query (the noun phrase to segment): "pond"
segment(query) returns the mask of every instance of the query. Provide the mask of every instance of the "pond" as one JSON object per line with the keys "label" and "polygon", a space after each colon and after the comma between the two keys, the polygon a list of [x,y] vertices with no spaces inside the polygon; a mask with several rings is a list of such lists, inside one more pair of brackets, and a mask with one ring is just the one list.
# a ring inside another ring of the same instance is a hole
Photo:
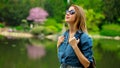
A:
{"label": "pond", "polygon": [[[47,40],[48,39],[44,40],[41,40],[36,38],[26,39],[22,39],[6,38],[1,38],[0,41],[0,68],[59,68],[59,64],[60,66],[57,56],[56,42],[55,41]],[[97,68],[119,68],[120,66],[120,42],[119,42],[120,40],[116,40],[100,39],[94,39],[93,42],[94,40],[93,48],[94,54],[94,58],[95,56]]]}

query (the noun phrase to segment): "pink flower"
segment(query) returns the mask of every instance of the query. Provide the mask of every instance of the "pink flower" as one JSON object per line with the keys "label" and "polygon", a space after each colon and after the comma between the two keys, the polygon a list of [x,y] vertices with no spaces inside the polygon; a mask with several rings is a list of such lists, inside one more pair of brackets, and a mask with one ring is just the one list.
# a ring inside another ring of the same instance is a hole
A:
{"label": "pink flower", "polygon": [[32,8],[29,13],[29,17],[28,15],[27,20],[30,20],[36,22],[40,22],[40,23],[45,21],[47,16],[48,16],[48,14],[44,9],[37,7],[36,8]]}

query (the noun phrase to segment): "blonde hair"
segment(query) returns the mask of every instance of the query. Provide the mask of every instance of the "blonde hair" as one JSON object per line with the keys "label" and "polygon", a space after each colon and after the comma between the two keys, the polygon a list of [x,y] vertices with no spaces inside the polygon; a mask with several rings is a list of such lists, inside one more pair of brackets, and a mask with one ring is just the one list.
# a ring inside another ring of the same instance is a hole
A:
{"label": "blonde hair", "polygon": [[75,20],[75,24],[74,25],[77,29],[82,31],[88,33],[87,30],[86,23],[86,19],[84,11],[82,7],[76,5],[72,5],[70,6],[74,7],[76,16]]}

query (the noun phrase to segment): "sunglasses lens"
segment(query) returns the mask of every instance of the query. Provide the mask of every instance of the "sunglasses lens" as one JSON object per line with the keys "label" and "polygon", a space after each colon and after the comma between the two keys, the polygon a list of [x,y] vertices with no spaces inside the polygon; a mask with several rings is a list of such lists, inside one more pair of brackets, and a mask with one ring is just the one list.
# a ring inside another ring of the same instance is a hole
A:
{"label": "sunglasses lens", "polygon": [[75,10],[69,10],[71,11],[67,10],[66,13],[68,13],[72,15],[75,14]]}
{"label": "sunglasses lens", "polygon": [[75,12],[76,11],[72,10],[70,12],[71,16],[73,14],[75,14]]}

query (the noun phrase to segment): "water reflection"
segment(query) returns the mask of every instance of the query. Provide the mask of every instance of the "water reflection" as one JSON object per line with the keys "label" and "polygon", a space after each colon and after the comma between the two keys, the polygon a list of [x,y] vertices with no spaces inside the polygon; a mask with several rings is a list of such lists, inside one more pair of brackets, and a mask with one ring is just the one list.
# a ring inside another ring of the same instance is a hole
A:
{"label": "water reflection", "polygon": [[28,55],[30,59],[37,59],[42,57],[45,56],[46,52],[45,53],[45,48],[44,47],[40,45],[41,46],[35,45],[27,45],[27,49]]}
{"label": "water reflection", "polygon": [[95,58],[97,62],[97,68],[119,68],[120,67],[119,62],[120,64],[120,54],[119,56],[120,52],[120,41],[119,43],[120,40],[105,39],[94,39],[94,47],[93,47]]}
{"label": "water reflection", "polygon": [[[1,39],[0,40],[0,68],[59,68],[60,63],[58,61],[56,45],[56,41],[46,40],[48,39],[42,40],[36,38],[28,39],[11,39],[3,38]],[[120,42],[119,42],[120,40],[115,40],[99,39],[94,39],[93,46],[94,56],[96,60],[96,62],[97,68],[119,68],[120,66]]]}
{"label": "water reflection", "polygon": [[[56,42],[52,41],[46,39],[46,40],[33,39],[14,39],[2,38],[4,39],[0,39],[0,68],[49,68],[49,67],[53,68],[57,68],[59,67],[59,63],[57,57],[56,46]],[[44,42],[44,46],[43,44]]]}

